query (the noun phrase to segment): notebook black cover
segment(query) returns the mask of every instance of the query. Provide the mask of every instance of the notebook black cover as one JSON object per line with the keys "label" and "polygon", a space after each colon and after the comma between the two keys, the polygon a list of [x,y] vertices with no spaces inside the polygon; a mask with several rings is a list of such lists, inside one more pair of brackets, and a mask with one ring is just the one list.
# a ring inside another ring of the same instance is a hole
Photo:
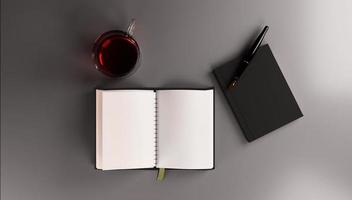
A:
{"label": "notebook black cover", "polygon": [[[183,88],[177,88],[165,87],[161,88],[155,87],[142,87],[138,88],[96,88],[96,90],[140,90],[155,90],[153,91],[162,90],[213,90],[213,168],[209,169],[185,169],[167,168],[167,170],[198,170],[202,171],[213,170],[215,169],[215,91],[214,87],[197,88],[193,87]],[[146,168],[128,169],[122,169],[125,170],[148,170],[152,169],[152,170],[157,169],[159,168],[154,167],[150,168]]]}
{"label": "notebook black cover", "polygon": [[268,133],[285,125],[286,124],[303,116],[303,115],[284,77],[268,45],[265,45],[260,48],[243,73],[237,86],[233,89],[229,90],[227,85],[232,81],[233,75],[240,61],[240,59],[227,63],[215,69],[213,72],[232,110],[235,115],[242,130],[248,142],[250,142]]}

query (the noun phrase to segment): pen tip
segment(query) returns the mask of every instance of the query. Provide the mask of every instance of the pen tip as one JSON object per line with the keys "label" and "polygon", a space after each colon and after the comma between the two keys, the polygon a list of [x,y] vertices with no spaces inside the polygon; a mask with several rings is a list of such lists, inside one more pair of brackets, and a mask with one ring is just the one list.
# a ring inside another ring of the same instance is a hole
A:
{"label": "pen tip", "polygon": [[237,81],[235,81],[231,82],[231,83],[228,87],[228,89],[231,89],[235,87],[237,83]]}

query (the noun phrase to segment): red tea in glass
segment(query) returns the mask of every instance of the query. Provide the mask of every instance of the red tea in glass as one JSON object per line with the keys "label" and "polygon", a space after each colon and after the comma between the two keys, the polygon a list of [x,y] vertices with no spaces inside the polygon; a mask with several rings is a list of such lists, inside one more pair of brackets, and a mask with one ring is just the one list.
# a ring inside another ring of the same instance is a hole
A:
{"label": "red tea in glass", "polygon": [[125,77],[132,74],[136,70],[138,63],[140,54],[140,50],[137,42],[132,36],[135,25],[135,20],[132,20],[126,32],[118,30],[114,30],[106,32],[99,36],[95,42],[93,49],[93,58],[97,69],[106,75],[113,77],[120,78]]}

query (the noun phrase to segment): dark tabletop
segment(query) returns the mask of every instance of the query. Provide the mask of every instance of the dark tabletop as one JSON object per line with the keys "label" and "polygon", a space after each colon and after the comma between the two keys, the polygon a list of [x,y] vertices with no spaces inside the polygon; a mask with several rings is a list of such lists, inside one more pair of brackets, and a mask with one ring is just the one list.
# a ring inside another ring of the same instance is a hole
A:
{"label": "dark tabletop", "polygon": [[[204,200],[223,199],[261,200],[304,199],[349,199],[352,195],[352,125],[352,63],[350,53],[352,27],[350,23],[352,4],[349,0],[332,1],[226,0],[165,0],[140,1],[136,0],[74,0],[70,1],[54,0],[2,0],[1,5],[1,200],[73,199],[80,200],[112,199],[200,199]],[[164,182],[155,182],[156,172],[152,170],[100,171],[95,170],[95,88],[130,87],[204,87],[215,86],[216,132],[216,169],[212,171],[168,171]],[[239,55],[265,24],[271,26],[264,42],[269,44],[293,93],[305,116],[249,144],[245,140],[211,72],[213,68]],[[109,79],[95,70],[90,59],[90,52],[94,39],[102,32],[113,29],[124,29],[133,16],[137,21],[135,36],[142,49],[141,67],[134,75],[124,80]]]}

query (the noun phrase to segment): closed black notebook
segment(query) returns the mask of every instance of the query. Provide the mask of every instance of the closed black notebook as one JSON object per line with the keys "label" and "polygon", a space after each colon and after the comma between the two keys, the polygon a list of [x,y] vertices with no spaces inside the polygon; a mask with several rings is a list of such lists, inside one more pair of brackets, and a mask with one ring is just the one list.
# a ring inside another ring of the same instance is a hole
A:
{"label": "closed black notebook", "polygon": [[215,69],[213,72],[232,110],[235,115],[242,130],[248,142],[250,142],[268,133],[285,125],[286,124],[303,116],[303,115],[284,77],[268,45],[265,45],[260,48],[243,73],[237,86],[233,89],[228,90],[228,84],[232,81],[233,75],[240,62],[240,59],[227,63]]}

